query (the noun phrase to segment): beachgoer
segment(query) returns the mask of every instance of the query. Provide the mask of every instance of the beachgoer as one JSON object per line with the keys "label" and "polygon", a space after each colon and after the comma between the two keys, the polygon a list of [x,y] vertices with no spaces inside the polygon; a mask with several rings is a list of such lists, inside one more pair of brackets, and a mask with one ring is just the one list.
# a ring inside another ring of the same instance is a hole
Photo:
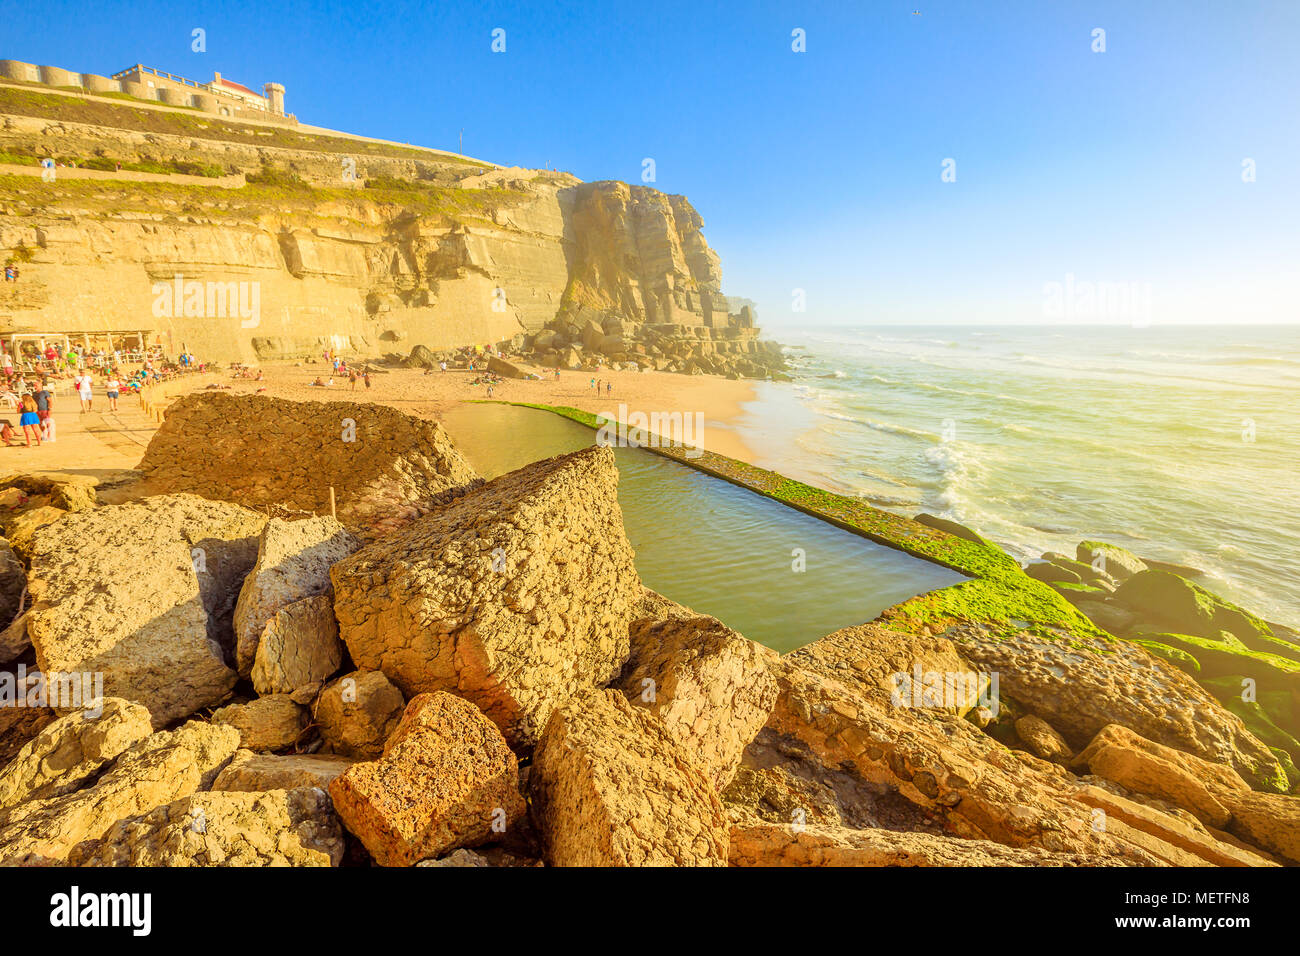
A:
{"label": "beachgoer", "polygon": [[22,399],[19,423],[24,433],[27,448],[31,446],[33,434],[35,437],[37,447],[42,443],[40,422],[35,400],[31,394],[23,394]]}
{"label": "beachgoer", "polygon": [[606,391],[607,395],[612,392],[612,382],[608,382],[606,385]]}
{"label": "beachgoer", "polygon": [[0,419],[0,437],[6,446],[12,445],[16,432],[11,423],[8,419]]}
{"label": "beachgoer", "polygon": [[82,411],[87,412],[92,410],[93,397],[92,390],[92,380],[89,373],[83,373],[74,379],[74,384],[79,395],[82,405]]}
{"label": "beachgoer", "polygon": [[[43,379],[34,396],[38,416],[43,432],[47,432],[46,424],[52,411],[52,394],[48,389]],[[44,436],[49,438],[48,433]]]}
{"label": "beachgoer", "polygon": [[349,380],[350,386],[352,391],[355,391],[356,387],[357,379],[357,373],[353,370],[349,370]]}
{"label": "beachgoer", "polygon": [[371,387],[371,381],[370,376],[368,370],[363,373],[363,379],[366,390]]}
{"label": "beachgoer", "polygon": [[117,411],[117,402],[122,383],[111,373],[105,384],[110,411]]}

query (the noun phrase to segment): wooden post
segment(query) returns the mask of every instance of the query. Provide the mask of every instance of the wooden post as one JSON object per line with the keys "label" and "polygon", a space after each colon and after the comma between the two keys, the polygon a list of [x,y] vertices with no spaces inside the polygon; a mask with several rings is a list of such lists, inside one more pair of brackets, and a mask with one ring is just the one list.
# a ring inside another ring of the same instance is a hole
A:
{"label": "wooden post", "polygon": [[332,518],[337,520],[336,507],[335,491],[333,486],[330,486],[329,490],[329,494],[331,513]]}

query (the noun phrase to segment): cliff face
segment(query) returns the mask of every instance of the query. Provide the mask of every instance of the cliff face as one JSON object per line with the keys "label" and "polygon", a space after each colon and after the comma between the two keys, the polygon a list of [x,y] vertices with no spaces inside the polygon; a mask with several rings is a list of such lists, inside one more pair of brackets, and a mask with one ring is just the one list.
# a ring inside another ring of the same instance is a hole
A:
{"label": "cliff face", "polygon": [[[567,317],[736,329],[753,325],[750,312],[729,321],[717,258],[704,241],[701,218],[684,198],[619,183],[584,184],[567,175],[535,170],[490,168],[441,154],[394,148],[391,155],[347,154],[339,142],[296,135],[291,145],[254,145],[156,129],[169,114],[114,106],[113,123],[148,125],[149,129],[125,129],[17,113],[0,115],[0,151],[23,160],[57,156],[82,168],[58,168],[49,183],[35,166],[0,166],[0,257],[18,265],[21,281],[0,285],[0,332],[147,332],[148,340],[224,362],[316,354],[325,344],[364,355],[517,340]],[[128,167],[187,168],[192,165],[227,173],[222,179],[134,172]],[[43,101],[32,107],[0,96],[0,107],[40,113]]]}

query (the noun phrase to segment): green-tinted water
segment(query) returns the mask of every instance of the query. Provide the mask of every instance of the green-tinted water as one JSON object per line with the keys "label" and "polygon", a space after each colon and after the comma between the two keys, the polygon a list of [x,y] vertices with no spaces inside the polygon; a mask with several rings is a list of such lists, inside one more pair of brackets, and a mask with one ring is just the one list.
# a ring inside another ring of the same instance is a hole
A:
{"label": "green-tinted water", "polygon": [[[697,611],[714,616],[746,636],[785,653],[839,628],[871,620],[887,607],[915,595],[963,580],[959,574],[866,540],[729,483],[639,449],[615,448],[620,474],[619,503],[644,584]],[[531,462],[595,444],[595,432],[547,412],[499,405],[463,405],[445,414],[443,422],[457,446],[484,478],[493,478]],[[807,570],[795,572],[796,549],[802,549]]]}

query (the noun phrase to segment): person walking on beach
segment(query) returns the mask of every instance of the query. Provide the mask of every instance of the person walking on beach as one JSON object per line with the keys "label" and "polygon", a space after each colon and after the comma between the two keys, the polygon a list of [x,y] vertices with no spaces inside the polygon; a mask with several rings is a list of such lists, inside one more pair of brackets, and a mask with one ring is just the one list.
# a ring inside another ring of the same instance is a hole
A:
{"label": "person walking on beach", "polygon": [[33,396],[36,404],[36,409],[44,438],[48,440],[50,438],[48,421],[52,412],[52,395],[47,386],[43,379]]}
{"label": "person walking on beach", "polygon": [[363,377],[364,385],[367,390],[371,387],[371,381],[369,372],[367,370],[363,372]]}
{"label": "person walking on beach", "polygon": [[77,376],[74,380],[74,384],[78,393],[82,406],[82,413],[87,412],[92,410],[93,395],[92,390],[92,380],[89,373],[84,373]]}
{"label": "person walking on beach", "polygon": [[120,392],[121,384],[114,373],[110,373],[109,377],[105,384],[110,411],[118,411],[117,401]]}
{"label": "person walking on beach", "polygon": [[357,375],[355,370],[349,370],[349,380],[350,386],[352,391],[355,392],[357,380]]}
{"label": "person walking on beach", "polygon": [[40,418],[37,412],[36,402],[32,395],[29,393],[22,396],[22,411],[20,415],[19,424],[23,431],[26,441],[26,446],[31,447],[33,434],[35,437],[37,447],[42,443],[40,423]]}

